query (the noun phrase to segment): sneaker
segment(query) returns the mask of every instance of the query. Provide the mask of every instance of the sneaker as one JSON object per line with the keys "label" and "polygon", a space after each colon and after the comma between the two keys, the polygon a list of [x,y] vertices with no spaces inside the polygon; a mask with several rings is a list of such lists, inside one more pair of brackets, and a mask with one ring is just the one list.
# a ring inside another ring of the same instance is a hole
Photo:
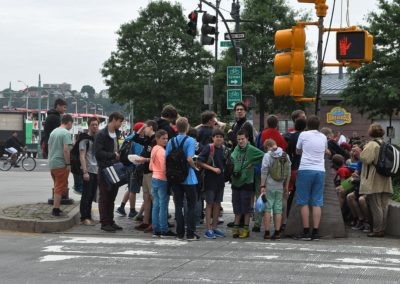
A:
{"label": "sneaker", "polygon": [[88,219],[85,219],[81,221],[81,224],[87,226],[94,226],[95,224],[92,220]]}
{"label": "sneaker", "polygon": [[141,222],[143,221],[143,215],[138,214],[134,217],[134,221]]}
{"label": "sneaker", "polygon": [[161,233],[161,238],[177,237],[175,236],[177,236],[176,233],[173,232],[169,230],[167,232]]}
{"label": "sneaker", "polygon": [[252,232],[260,232],[261,230],[260,231],[260,226],[254,225],[252,229]]}
{"label": "sneaker", "polygon": [[116,230],[123,230],[123,228],[115,223],[114,222],[111,226]]}
{"label": "sneaker", "polygon": [[251,235],[249,235],[249,230],[245,229],[242,229],[240,233],[239,238],[244,239],[242,238],[247,238]]}
{"label": "sneaker", "polygon": [[151,224],[149,225],[147,225],[149,226],[142,231],[145,233],[149,233],[153,231],[153,228]]}
{"label": "sneaker", "polygon": [[184,240],[184,236],[182,235],[177,235],[176,237],[176,241],[177,240],[183,241]]}
{"label": "sneaker", "polygon": [[269,231],[265,231],[263,239],[264,238],[266,240],[270,239],[270,232]]}
{"label": "sneaker", "polygon": [[128,215],[129,220],[130,219],[135,217],[138,213],[136,210],[130,210],[130,211]]}
{"label": "sneaker", "polygon": [[286,224],[282,224],[280,228],[280,232],[284,232],[286,228]]}
{"label": "sneaker", "polygon": [[136,230],[141,230],[142,231],[149,227],[149,224],[141,223],[140,225],[136,226],[135,227]]}
{"label": "sneaker", "polygon": [[383,238],[385,235],[383,231],[379,231],[381,232],[372,232],[366,235],[369,237],[374,237]]}
{"label": "sneaker", "polygon": [[125,217],[127,215],[124,208],[120,207],[118,207],[116,211],[116,214],[117,212],[120,216]]}
{"label": "sneaker", "polygon": [[160,238],[161,236],[161,232],[153,232],[153,233],[152,237],[155,238]]}
{"label": "sneaker", "polygon": [[101,230],[108,232],[112,232],[115,233],[116,231],[116,229],[111,225],[103,225],[105,226],[101,226]]}
{"label": "sneaker", "polygon": [[219,218],[218,216],[218,225],[220,225],[224,223],[224,219],[220,216]]}
{"label": "sneaker", "polygon": [[319,234],[312,234],[311,236],[311,240],[314,241],[319,241],[321,237],[320,236]]}
{"label": "sneaker", "polygon": [[281,239],[281,235],[279,231],[275,231],[273,235],[271,236],[271,240],[280,240]]}
{"label": "sneaker", "polygon": [[171,228],[175,226],[173,223],[168,222],[168,227]]}
{"label": "sneaker", "polygon": [[55,217],[66,217],[66,215],[63,211],[58,208],[53,208],[52,211],[51,215]]}
{"label": "sneaker", "polygon": [[225,233],[221,230],[217,228],[216,227],[213,231],[215,236],[219,238],[223,238],[225,237]]}
{"label": "sneaker", "polygon": [[194,235],[189,237],[187,237],[187,241],[198,241],[200,239],[200,235],[199,237],[198,235],[194,233]]}
{"label": "sneaker", "polygon": [[239,231],[239,229],[235,228],[233,228],[232,231],[232,237],[234,238],[238,238],[240,234]]}
{"label": "sneaker", "polygon": [[365,222],[363,225],[363,232],[368,233],[372,232],[371,231],[371,227],[369,223]]}
{"label": "sneaker", "polygon": [[363,230],[364,228],[364,223],[362,221],[358,221],[355,225],[350,228],[353,230]]}
{"label": "sneaker", "polygon": [[299,238],[300,239],[304,241],[311,241],[312,239],[311,234],[306,234],[302,233]]}
{"label": "sneaker", "polygon": [[12,166],[15,168],[19,168],[21,166],[17,165]]}
{"label": "sneaker", "polygon": [[234,222],[229,222],[227,225],[227,227],[232,228],[234,227]]}
{"label": "sneaker", "polygon": [[204,237],[208,239],[216,239],[216,237],[213,230],[208,230],[204,233]]}

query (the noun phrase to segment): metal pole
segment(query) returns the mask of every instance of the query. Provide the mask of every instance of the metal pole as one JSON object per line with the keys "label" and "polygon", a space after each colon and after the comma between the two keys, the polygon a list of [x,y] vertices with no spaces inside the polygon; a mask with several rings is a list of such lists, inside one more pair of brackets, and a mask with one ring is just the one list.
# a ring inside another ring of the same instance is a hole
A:
{"label": "metal pole", "polygon": [[323,43],[324,25],[324,17],[319,17],[318,23],[319,33],[318,42],[317,53],[318,59],[317,57],[318,62],[317,73],[317,89],[315,105],[315,115],[319,116],[320,108],[320,97],[321,93],[322,75],[323,64],[322,59],[322,52],[323,46],[322,48]]}
{"label": "metal pole", "polygon": [[39,133],[37,149],[37,154],[38,158],[41,158],[42,156],[41,148],[42,132],[42,125],[41,108],[42,108],[41,103],[41,76],[39,73],[38,90],[39,97],[38,112],[38,129]]}
{"label": "metal pole", "polygon": [[[235,20],[235,32],[239,32],[240,30],[240,7],[239,0],[237,0],[236,6],[237,12],[237,17],[233,20]],[[235,40],[236,46],[235,45],[236,62],[236,66],[240,66],[241,65],[240,56],[240,42],[238,39],[236,42]]]}
{"label": "metal pole", "polygon": [[209,75],[208,82],[207,90],[208,102],[209,103],[208,106],[209,106],[208,108],[211,112],[212,108],[212,99],[211,92],[212,94],[211,87],[211,75]]}
{"label": "metal pole", "polygon": [[[216,15],[215,34],[215,51],[214,58],[215,56],[214,67],[214,77],[216,73],[217,75],[218,67],[218,44],[219,38],[218,40],[219,35],[218,24],[218,19],[219,15],[218,12],[220,5],[221,0],[216,0]],[[213,102],[211,102],[211,96],[209,96],[209,106],[209,110],[212,110],[213,106]],[[211,86],[211,81],[209,77],[209,86]],[[210,95],[210,89],[209,91],[209,95]]]}

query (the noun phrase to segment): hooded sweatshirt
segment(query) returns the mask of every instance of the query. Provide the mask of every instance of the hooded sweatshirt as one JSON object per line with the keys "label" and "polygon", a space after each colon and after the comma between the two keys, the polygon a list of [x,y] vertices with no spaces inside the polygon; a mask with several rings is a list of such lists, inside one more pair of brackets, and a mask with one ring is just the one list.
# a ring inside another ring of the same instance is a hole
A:
{"label": "hooded sweatshirt", "polygon": [[44,138],[46,142],[48,142],[50,135],[53,130],[61,125],[61,114],[55,109],[52,109],[48,110],[46,119],[44,125]]}
{"label": "hooded sweatshirt", "polygon": [[254,170],[253,166],[258,163],[260,163],[264,156],[264,152],[253,146],[248,143],[243,149],[238,145],[237,145],[231,155],[232,161],[234,164],[234,168],[233,172],[241,172],[240,177],[236,177],[232,176],[231,182],[233,187],[239,187],[245,184],[250,184],[254,183]]}
{"label": "hooded sweatshirt", "polygon": [[[277,147],[276,149],[271,150],[266,153],[265,154],[262,161],[261,176],[261,185],[266,185],[267,190],[283,190],[283,187],[284,181],[277,181],[272,178],[269,174],[269,172],[273,162],[273,158],[282,156],[284,152],[281,147]],[[291,162],[288,155],[286,155],[286,157],[289,163],[288,172],[288,177],[290,177],[291,171]]]}

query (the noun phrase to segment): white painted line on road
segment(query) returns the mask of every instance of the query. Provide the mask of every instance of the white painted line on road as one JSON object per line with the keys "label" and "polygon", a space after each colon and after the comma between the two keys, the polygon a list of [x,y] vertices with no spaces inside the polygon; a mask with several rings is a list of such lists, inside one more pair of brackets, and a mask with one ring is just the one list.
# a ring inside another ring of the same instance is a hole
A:
{"label": "white painted line on road", "polygon": [[114,253],[112,254],[123,255],[156,255],[157,253],[158,252],[151,251],[135,250],[126,250],[128,251]]}
{"label": "white painted line on road", "polygon": [[40,262],[60,261],[71,259],[79,258],[82,256],[70,255],[46,255],[40,258],[39,259]]}
{"label": "white painted line on road", "polygon": [[348,263],[365,264],[380,264],[387,263],[400,264],[400,259],[384,258],[373,258],[369,259],[351,258],[338,258],[337,261],[340,261]]}
{"label": "white painted line on road", "polygon": [[[65,251],[61,248],[64,248],[64,246],[58,245],[53,245],[55,246],[50,246],[44,247],[42,251],[46,252],[61,253],[65,253]],[[85,252],[81,251],[67,251],[70,253],[82,253],[82,254]]]}
{"label": "white painted line on road", "polygon": [[274,259],[279,258],[279,256],[273,255],[265,256],[267,255],[259,255],[261,256],[255,255],[257,256],[251,256],[254,258],[270,259]]}
{"label": "white painted line on road", "polygon": [[172,240],[158,239],[155,240],[151,239],[126,238],[112,238],[90,237],[60,237],[62,238],[66,238],[66,240],[63,240],[62,243],[68,243],[91,244],[140,244],[149,245],[151,244],[159,246],[183,246],[189,243],[185,241]]}
{"label": "white painted line on road", "polygon": [[47,166],[47,164],[45,163],[41,164],[38,165],[42,166]]}
{"label": "white painted line on road", "polygon": [[400,271],[400,268],[395,267],[391,267],[373,266],[353,265],[335,264],[307,264],[306,267],[313,266],[311,267],[324,268],[344,269],[358,269],[356,270],[363,269],[367,270],[376,269],[383,270],[396,271]]}

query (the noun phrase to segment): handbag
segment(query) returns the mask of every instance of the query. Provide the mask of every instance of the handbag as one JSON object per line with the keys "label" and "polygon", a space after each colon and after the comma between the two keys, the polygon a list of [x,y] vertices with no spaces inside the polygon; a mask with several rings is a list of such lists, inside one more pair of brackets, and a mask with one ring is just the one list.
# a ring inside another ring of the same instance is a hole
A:
{"label": "handbag", "polygon": [[105,178],[106,181],[110,187],[110,189],[112,188],[119,187],[128,183],[129,174],[126,166],[124,166],[121,162],[117,162],[119,163],[116,163],[111,166],[107,167],[102,170],[102,173]]}

